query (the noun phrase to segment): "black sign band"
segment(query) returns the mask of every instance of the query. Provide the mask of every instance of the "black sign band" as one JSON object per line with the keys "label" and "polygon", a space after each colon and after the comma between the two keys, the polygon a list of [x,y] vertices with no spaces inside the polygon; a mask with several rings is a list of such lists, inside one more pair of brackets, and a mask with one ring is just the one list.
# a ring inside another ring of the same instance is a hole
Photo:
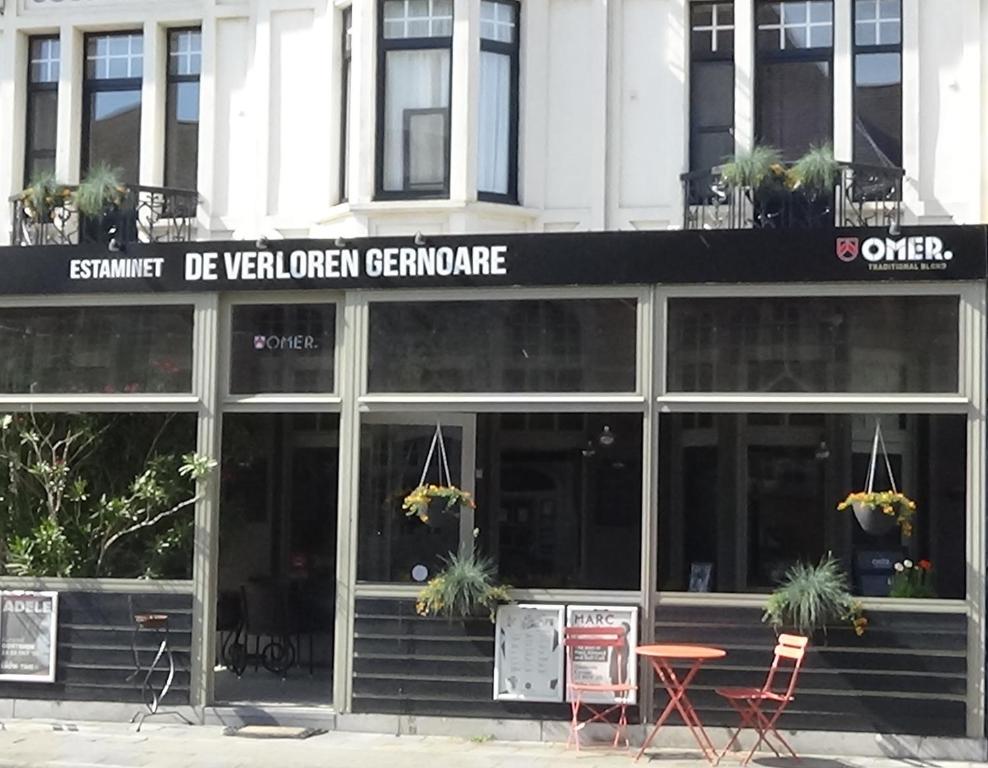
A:
{"label": "black sign band", "polygon": [[671,231],[445,236],[429,236],[423,245],[412,244],[411,238],[366,238],[347,241],[299,240],[273,241],[264,248],[244,241],[132,244],[123,252],[108,252],[94,245],[0,248],[3,267],[0,279],[0,294],[144,293],[149,292],[311,289],[648,284],[832,282],[983,280],[988,273],[985,226],[910,227],[892,237],[886,230]]}

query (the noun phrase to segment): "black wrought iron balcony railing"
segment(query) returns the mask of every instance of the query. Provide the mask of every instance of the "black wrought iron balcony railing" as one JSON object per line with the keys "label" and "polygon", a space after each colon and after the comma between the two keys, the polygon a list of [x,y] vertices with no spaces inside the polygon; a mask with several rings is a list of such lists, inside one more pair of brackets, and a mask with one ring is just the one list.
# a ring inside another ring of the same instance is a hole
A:
{"label": "black wrought iron balcony railing", "polygon": [[722,166],[682,174],[684,217],[684,229],[771,229],[833,227],[887,227],[901,222],[901,201],[903,170],[899,168],[841,162],[832,190],[806,190],[797,185],[791,189],[786,183],[784,173],[756,187],[732,185],[724,178]]}
{"label": "black wrought iron balcony railing", "polygon": [[21,246],[42,245],[74,245],[90,242],[122,247],[131,242],[185,242],[194,240],[198,201],[198,192],[191,190],[137,185],[125,188],[120,201],[96,216],[81,214],[73,200],[74,187],[59,188],[61,193],[40,205],[21,194],[10,198],[12,209],[12,244]]}

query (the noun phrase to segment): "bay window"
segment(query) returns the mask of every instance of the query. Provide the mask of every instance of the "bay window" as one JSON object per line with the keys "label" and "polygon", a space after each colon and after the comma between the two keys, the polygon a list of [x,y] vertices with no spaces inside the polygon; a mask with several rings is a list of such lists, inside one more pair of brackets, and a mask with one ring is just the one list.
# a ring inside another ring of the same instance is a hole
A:
{"label": "bay window", "polygon": [[518,5],[512,0],[481,0],[480,45],[480,77],[478,139],[478,193],[481,198],[513,202],[517,200],[518,85],[519,50]]}
{"label": "bay window", "polygon": [[377,188],[379,197],[444,197],[449,191],[451,58],[452,54],[453,11],[452,0],[382,0],[379,54],[379,110]]}

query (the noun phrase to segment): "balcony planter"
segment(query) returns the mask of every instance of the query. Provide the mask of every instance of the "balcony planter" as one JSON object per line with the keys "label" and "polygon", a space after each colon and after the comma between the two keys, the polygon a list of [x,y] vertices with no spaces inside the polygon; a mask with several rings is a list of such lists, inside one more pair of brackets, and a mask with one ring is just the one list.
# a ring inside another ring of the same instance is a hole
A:
{"label": "balcony planter", "polygon": [[129,192],[121,182],[117,171],[104,164],[98,164],[91,169],[75,191],[74,198],[80,217],[79,225],[80,241],[97,243],[109,245],[114,240],[118,246],[136,239],[136,213],[131,206],[125,205]]}

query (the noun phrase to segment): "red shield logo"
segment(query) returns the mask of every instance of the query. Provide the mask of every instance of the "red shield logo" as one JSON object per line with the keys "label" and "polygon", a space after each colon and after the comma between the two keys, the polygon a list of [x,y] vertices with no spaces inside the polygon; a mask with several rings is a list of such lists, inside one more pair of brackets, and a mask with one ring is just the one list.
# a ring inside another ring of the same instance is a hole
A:
{"label": "red shield logo", "polygon": [[838,237],[836,240],[836,256],[843,261],[848,262],[852,261],[858,256],[859,250],[859,239],[855,237]]}

